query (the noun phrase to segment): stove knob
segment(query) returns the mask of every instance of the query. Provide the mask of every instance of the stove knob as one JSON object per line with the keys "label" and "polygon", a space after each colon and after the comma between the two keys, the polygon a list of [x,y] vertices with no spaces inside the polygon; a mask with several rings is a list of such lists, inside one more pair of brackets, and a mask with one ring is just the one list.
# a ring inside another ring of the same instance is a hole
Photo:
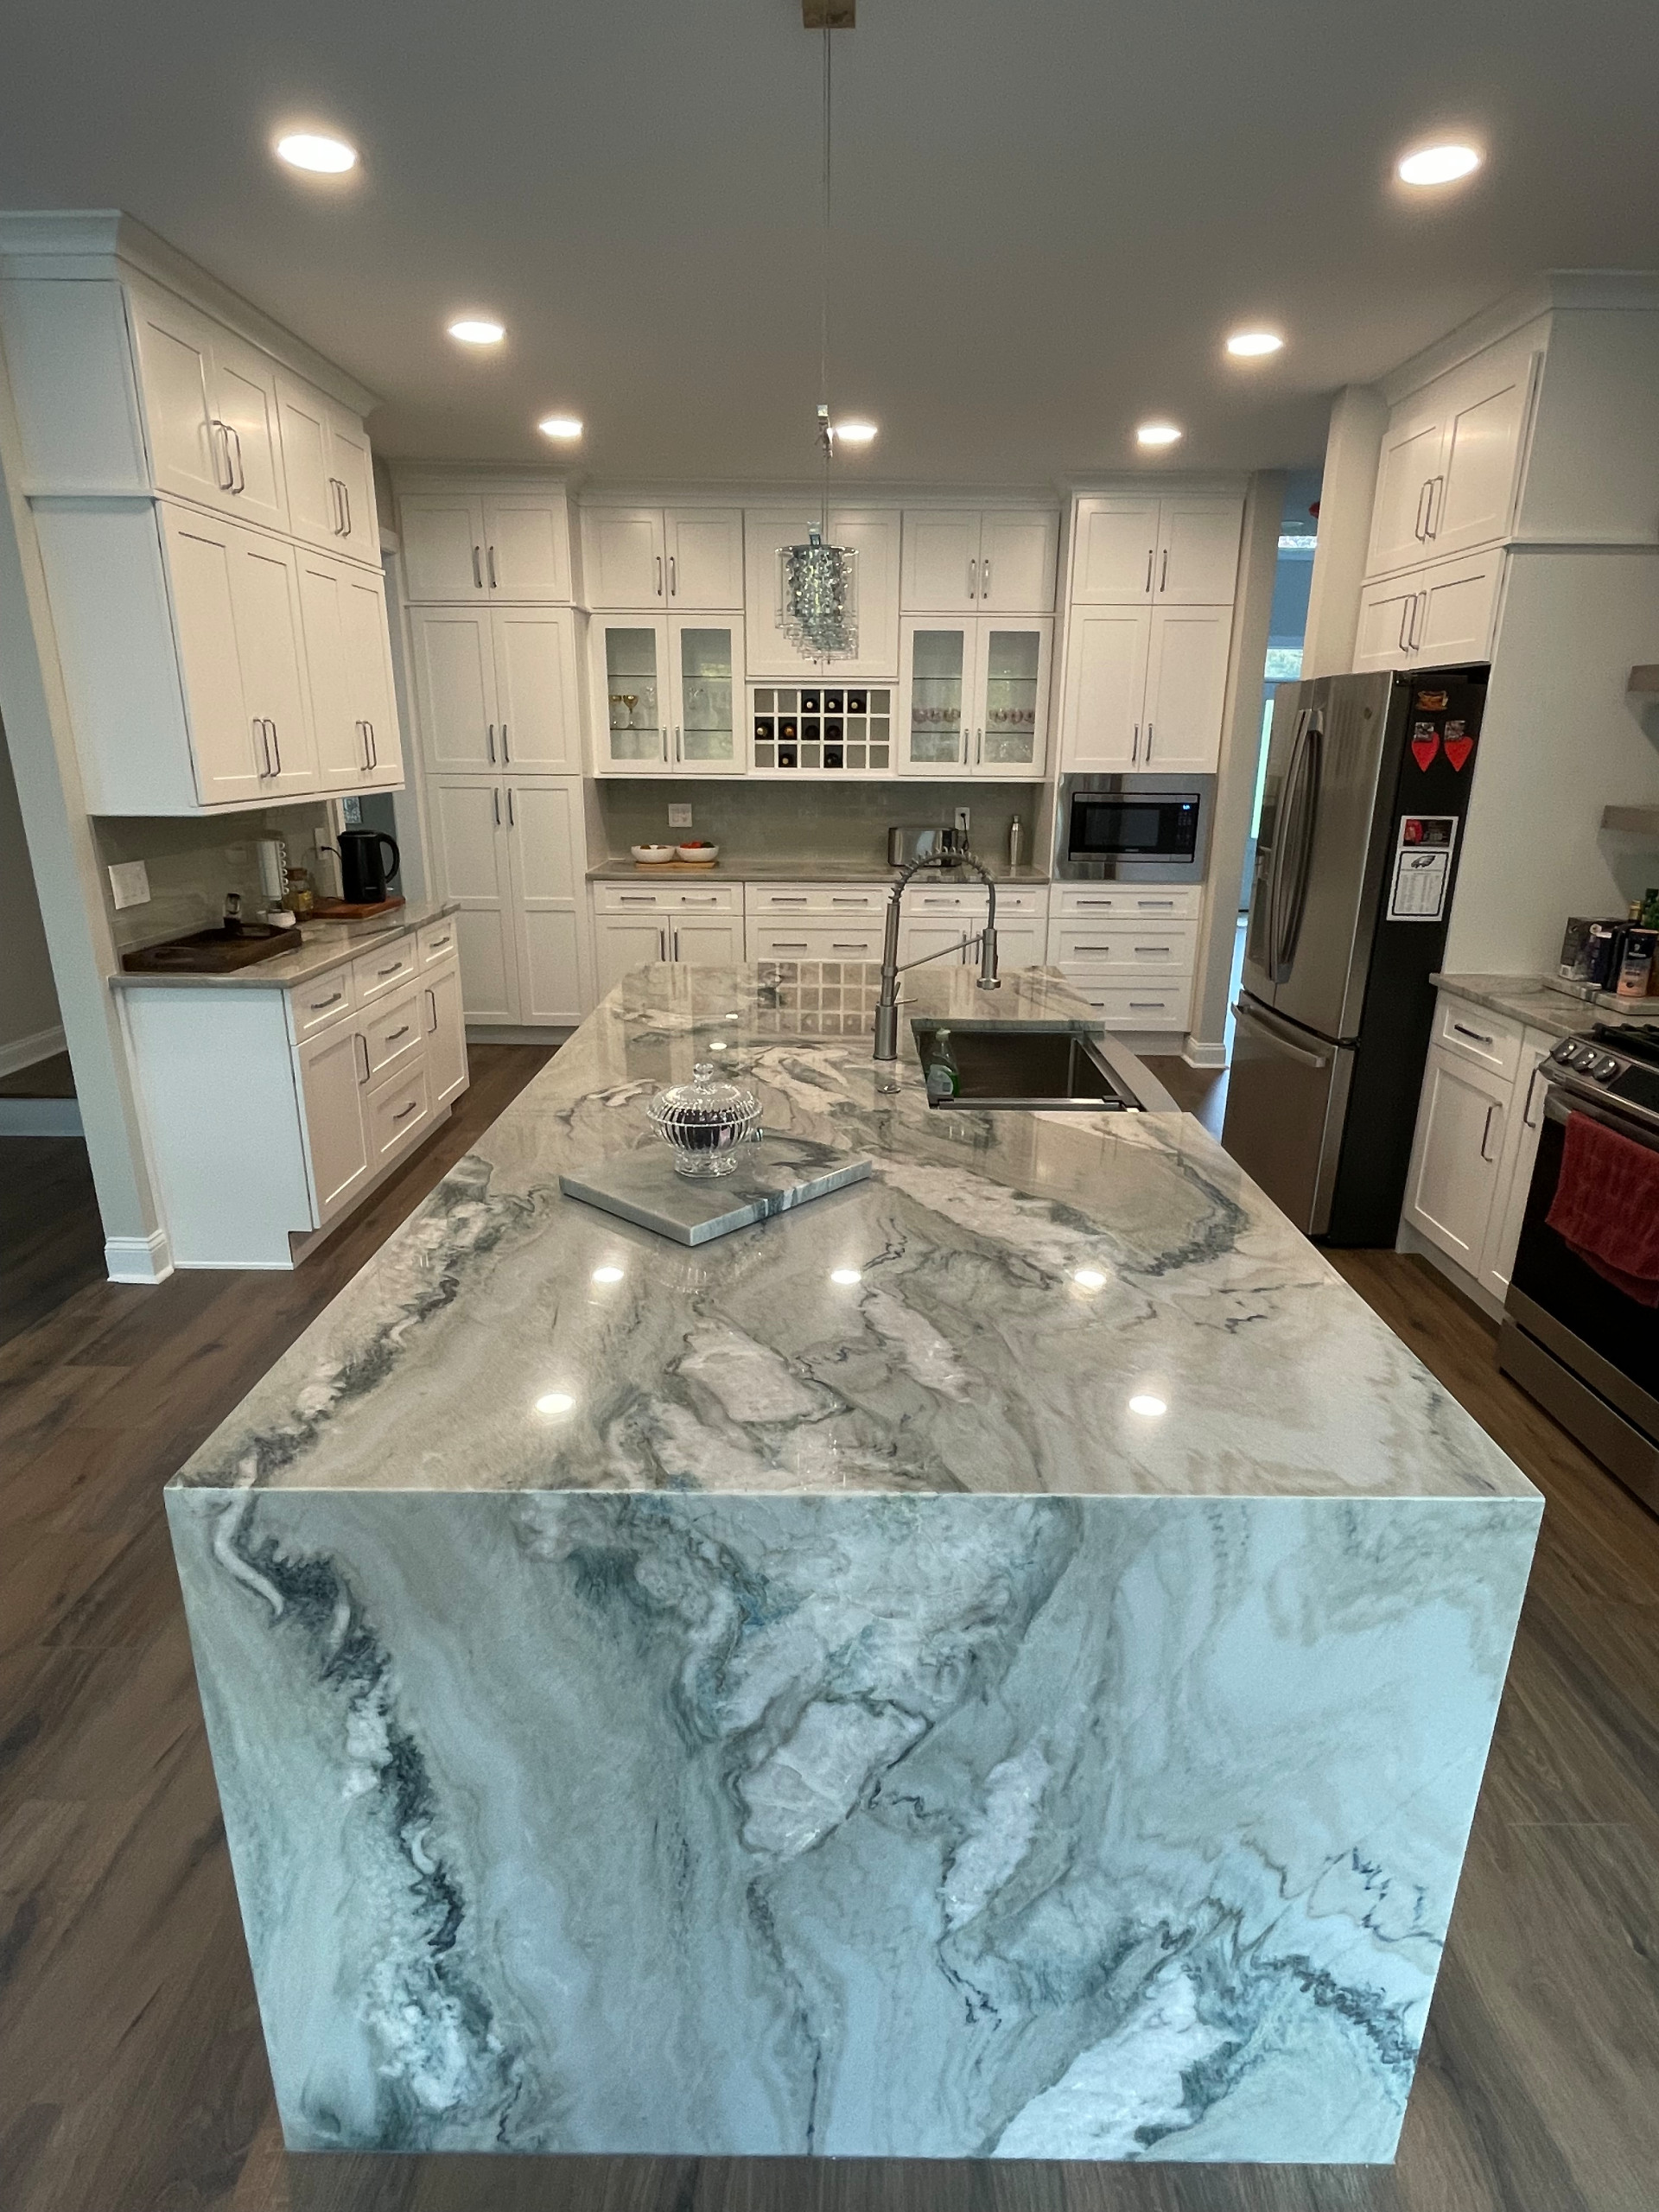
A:
{"label": "stove knob", "polygon": [[1586,1070],[1592,1065],[1597,1057],[1596,1050],[1593,1046],[1577,1042],[1564,1056],[1565,1064],[1577,1070]]}
{"label": "stove knob", "polygon": [[1618,1072],[1621,1064],[1618,1057],[1610,1052],[1600,1056],[1597,1058],[1592,1071],[1599,1081],[1608,1081]]}

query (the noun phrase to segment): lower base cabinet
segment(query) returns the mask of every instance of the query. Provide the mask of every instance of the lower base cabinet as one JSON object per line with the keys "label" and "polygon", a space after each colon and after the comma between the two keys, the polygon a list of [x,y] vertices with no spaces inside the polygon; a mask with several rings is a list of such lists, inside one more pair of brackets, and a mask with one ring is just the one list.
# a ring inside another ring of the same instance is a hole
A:
{"label": "lower base cabinet", "polygon": [[467,1020],[573,1026],[591,1005],[585,843],[581,779],[493,776],[485,773],[429,776],[428,801],[441,889],[459,908],[461,990]]}

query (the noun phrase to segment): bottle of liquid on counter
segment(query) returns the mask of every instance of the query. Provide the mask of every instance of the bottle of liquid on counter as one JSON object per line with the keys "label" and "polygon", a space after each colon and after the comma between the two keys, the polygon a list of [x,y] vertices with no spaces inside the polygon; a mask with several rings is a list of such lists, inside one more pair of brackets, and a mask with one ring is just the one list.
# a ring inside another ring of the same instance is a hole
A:
{"label": "bottle of liquid on counter", "polygon": [[926,1093],[931,1101],[942,1101],[960,1095],[961,1077],[948,1030],[942,1028],[934,1033],[925,1077]]}
{"label": "bottle of liquid on counter", "polygon": [[1642,999],[1647,997],[1653,984],[1656,953],[1659,947],[1659,931],[1640,925],[1641,902],[1633,902],[1630,909],[1631,919],[1624,930],[1615,995],[1621,1000]]}
{"label": "bottle of liquid on counter", "polygon": [[1021,863],[1024,838],[1023,826],[1020,816],[1016,813],[1011,819],[1008,835],[1008,867],[1011,874],[1017,872]]}

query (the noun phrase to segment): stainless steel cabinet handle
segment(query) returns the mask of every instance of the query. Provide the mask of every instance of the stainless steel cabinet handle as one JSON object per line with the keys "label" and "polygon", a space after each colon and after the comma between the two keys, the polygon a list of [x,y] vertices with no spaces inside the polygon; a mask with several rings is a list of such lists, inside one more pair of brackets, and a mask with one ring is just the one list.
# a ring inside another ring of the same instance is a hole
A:
{"label": "stainless steel cabinet handle", "polygon": [[680,957],[680,946],[679,933],[677,927],[671,930],[672,957],[677,963]]}
{"label": "stainless steel cabinet handle", "polygon": [[968,565],[968,597],[971,600],[976,596],[976,576],[977,564],[976,560],[970,557]]}
{"label": "stainless steel cabinet handle", "polygon": [[785,905],[804,905],[809,902],[804,895],[784,894],[776,894],[771,902],[775,907]]}
{"label": "stainless steel cabinet handle", "polygon": [[513,787],[508,786],[507,791],[509,827],[516,827],[516,817],[514,791]]}
{"label": "stainless steel cabinet handle", "polygon": [[1414,652],[1419,648],[1421,642],[1421,628],[1422,619],[1426,612],[1428,593],[1427,589],[1421,593],[1413,594],[1414,601],[1410,636],[1410,647]]}
{"label": "stainless steel cabinet handle", "polygon": [[1134,950],[1137,955],[1148,954],[1160,954],[1167,957],[1172,953],[1172,948],[1166,945],[1141,945],[1138,944],[1134,947]]}
{"label": "stainless steel cabinet handle", "polygon": [[430,1019],[428,1028],[428,1034],[435,1033],[438,1025],[438,1019],[435,989],[428,987],[425,993],[430,1012]]}
{"label": "stainless steel cabinet handle", "polygon": [[498,830],[501,825],[499,795],[499,788],[493,788],[492,795],[493,798],[495,826]]}
{"label": "stainless steel cabinet handle", "polygon": [[1168,1002],[1161,999],[1154,1001],[1132,1001],[1128,1002],[1130,1010],[1163,1010]]}
{"label": "stainless steel cabinet handle", "polygon": [[342,480],[340,486],[344,526],[341,535],[348,537],[353,533],[353,521],[348,486]]}
{"label": "stainless steel cabinet handle", "polygon": [[669,957],[666,925],[660,925],[658,932],[659,960],[666,960]]}
{"label": "stainless steel cabinet handle", "polygon": [[656,595],[659,597],[663,596],[664,587],[663,569],[663,557],[659,555],[655,557],[656,582],[655,587]]}
{"label": "stainless steel cabinet handle", "polygon": [[277,723],[272,719],[270,724],[272,747],[276,760],[276,772],[279,778],[283,772],[280,752],[279,731]]}
{"label": "stainless steel cabinet handle", "polygon": [[1168,550],[1166,546],[1162,552],[1159,588],[1160,596],[1166,588],[1168,558]]}
{"label": "stainless steel cabinet handle", "polygon": [[702,904],[715,906],[718,902],[717,893],[700,897],[681,893],[682,904],[688,905]]}
{"label": "stainless steel cabinet handle", "polygon": [[662,744],[662,756],[665,765],[669,760],[669,733],[665,725],[661,730]]}
{"label": "stainless steel cabinet handle", "polygon": [[1444,518],[1445,475],[1437,475],[1431,483],[1426,534],[1431,539],[1437,537]]}
{"label": "stainless steel cabinet handle", "polygon": [[410,1033],[411,1025],[404,1024],[395,1030],[388,1033],[384,1041],[388,1045],[395,1043],[398,1038]]}
{"label": "stainless steel cabinet handle", "polygon": [[848,951],[862,951],[868,949],[868,939],[846,942],[832,941],[832,949]]}
{"label": "stainless steel cabinet handle", "polygon": [[269,745],[265,732],[265,724],[263,717],[253,717],[250,725],[259,744],[264,766],[256,772],[260,778],[268,778],[271,773]]}
{"label": "stainless steel cabinet handle", "polygon": [[230,461],[228,432],[225,424],[216,417],[209,421],[210,442],[213,448],[213,465],[216,487],[227,492],[234,489],[234,477]]}
{"label": "stainless steel cabinet handle", "polygon": [[1146,727],[1146,741],[1145,761],[1149,764],[1153,757],[1154,726],[1149,721]]}
{"label": "stainless steel cabinet handle", "polygon": [[493,766],[496,760],[494,735],[494,723],[489,723],[486,727],[486,741],[489,761]]}
{"label": "stainless steel cabinet handle", "polygon": [[417,1098],[412,1100],[403,1109],[392,1115],[391,1119],[394,1122],[398,1122],[417,1110],[419,1102]]}
{"label": "stainless steel cabinet handle", "polygon": [[1420,541],[1426,540],[1427,533],[1427,509],[1432,499],[1433,480],[1427,480],[1421,486],[1414,523],[1414,536]]}
{"label": "stainless steel cabinet handle", "polygon": [[1496,1040],[1492,1035],[1477,1032],[1463,1024],[1454,1021],[1451,1026],[1454,1033],[1490,1047],[1494,1046]]}
{"label": "stainless steel cabinet handle", "polygon": [[245,480],[242,463],[239,434],[232,424],[226,426],[230,444],[235,474],[234,480],[230,488],[238,495],[245,490]]}
{"label": "stainless steel cabinet handle", "polygon": [[677,561],[675,556],[670,555],[668,562],[669,586],[670,596],[677,596]]}
{"label": "stainless steel cabinet handle", "polygon": [[362,748],[362,753],[359,766],[362,772],[367,773],[371,765],[371,759],[368,735],[368,725],[365,721],[359,720],[354,726],[359,734]]}
{"label": "stainless steel cabinet handle", "polygon": [[654,897],[649,894],[620,894],[620,904],[655,905]]}
{"label": "stainless steel cabinet handle", "polygon": [[489,544],[486,549],[487,572],[489,586],[492,590],[498,588],[495,551],[494,544]]}
{"label": "stainless steel cabinet handle", "polygon": [[370,757],[369,764],[372,770],[378,769],[378,741],[372,723],[369,722],[367,726],[369,736]]}
{"label": "stainless steel cabinet handle", "polygon": [[1503,1109],[1499,1102],[1494,1101],[1489,1104],[1484,1126],[1479,1154],[1483,1161],[1490,1162],[1491,1156],[1489,1153],[1487,1147],[1494,1117],[1501,1116]]}
{"label": "stainless steel cabinet handle", "polygon": [[1142,899],[1135,902],[1138,908],[1142,912],[1154,909],[1173,910],[1174,903],[1173,899]]}
{"label": "stainless steel cabinet handle", "polygon": [[773,948],[773,951],[793,950],[808,950],[807,941],[791,941],[776,940]]}
{"label": "stainless steel cabinet handle", "polygon": [[1152,582],[1155,548],[1149,546],[1147,553],[1146,581],[1143,588],[1145,595],[1151,596]]}
{"label": "stainless steel cabinet handle", "polygon": [[1399,649],[1402,652],[1409,651],[1409,626],[1415,602],[1415,594],[1409,594],[1402,601],[1398,638],[1397,641]]}
{"label": "stainless steel cabinet handle", "polygon": [[674,758],[677,762],[682,757],[682,736],[681,727],[677,725],[674,729]]}
{"label": "stainless steel cabinet handle", "polygon": [[1540,1066],[1535,1065],[1529,1084],[1528,1096],[1523,1111],[1523,1126],[1533,1129],[1540,1125],[1533,1112],[1533,1108],[1537,1097],[1541,1076]]}
{"label": "stainless steel cabinet handle", "polygon": [[476,544],[472,549],[473,570],[475,588],[481,590],[484,587],[481,569],[481,549]]}
{"label": "stainless steel cabinet handle", "polygon": [[398,973],[404,965],[404,962],[400,959],[387,966],[378,969],[377,973],[378,978],[384,978]]}
{"label": "stainless steel cabinet handle", "polygon": [[1140,725],[1136,724],[1134,728],[1132,744],[1132,763],[1139,760]]}
{"label": "stainless steel cabinet handle", "polygon": [[831,898],[830,904],[852,906],[868,909],[870,903],[867,899],[836,895]]}
{"label": "stainless steel cabinet handle", "polygon": [[510,765],[509,726],[504,721],[500,726],[503,765]]}
{"label": "stainless steel cabinet handle", "polygon": [[982,604],[988,598],[990,588],[991,569],[991,563],[989,556],[982,558],[980,578],[980,598]]}
{"label": "stainless steel cabinet handle", "polygon": [[342,991],[336,990],[327,997],[321,1001],[308,1002],[308,1010],[315,1012],[321,1011],[341,1000],[344,995]]}
{"label": "stainless steel cabinet handle", "polygon": [[357,1046],[361,1046],[363,1071],[359,1080],[359,1084],[367,1083],[371,1071],[370,1057],[365,1037],[359,1032],[353,1033],[354,1052]]}

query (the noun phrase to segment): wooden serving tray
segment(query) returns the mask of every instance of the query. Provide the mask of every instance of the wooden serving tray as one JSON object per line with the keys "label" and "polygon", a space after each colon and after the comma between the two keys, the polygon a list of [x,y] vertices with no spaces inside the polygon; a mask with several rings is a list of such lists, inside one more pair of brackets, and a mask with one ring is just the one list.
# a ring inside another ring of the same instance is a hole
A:
{"label": "wooden serving tray", "polygon": [[404,907],[406,902],[404,896],[399,895],[375,903],[348,902],[323,898],[314,898],[311,917],[317,919],[344,920],[373,918]]}
{"label": "wooden serving tray", "polygon": [[688,862],[677,860],[670,862],[631,862],[637,872],[648,877],[687,873],[702,875],[717,869],[719,861]]}

